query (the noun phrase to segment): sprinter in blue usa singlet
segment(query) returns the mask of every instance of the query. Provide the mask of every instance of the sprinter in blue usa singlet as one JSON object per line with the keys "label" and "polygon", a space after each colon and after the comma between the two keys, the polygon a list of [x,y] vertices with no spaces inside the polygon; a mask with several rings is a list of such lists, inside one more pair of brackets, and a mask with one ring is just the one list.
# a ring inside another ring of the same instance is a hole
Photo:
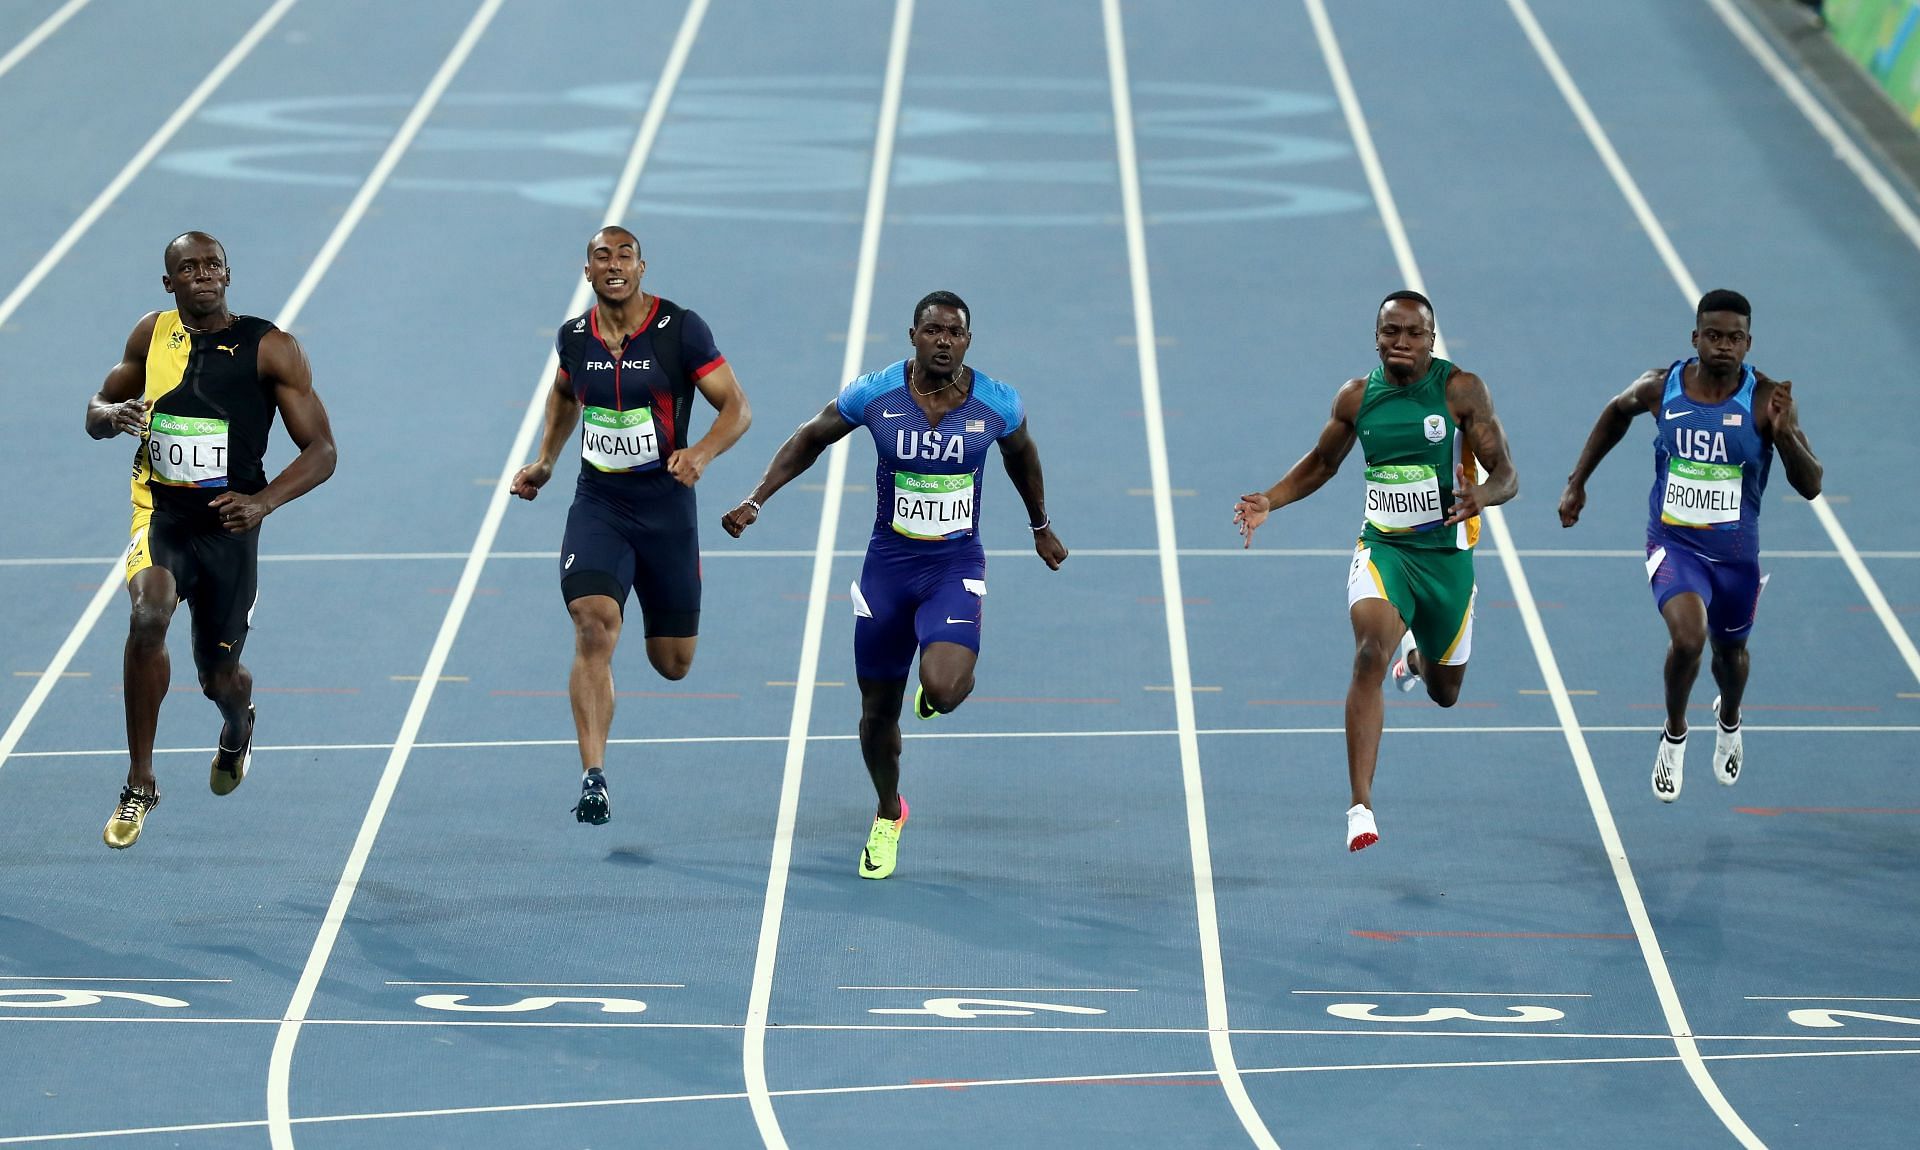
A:
{"label": "sprinter in blue usa singlet", "polygon": [[1790,381],[1770,379],[1744,363],[1751,343],[1751,304],[1737,292],[1716,289],[1700,299],[1692,341],[1696,356],[1644,374],[1604,408],[1570,476],[1558,510],[1563,526],[1573,526],[1585,505],[1585,481],[1641,411],[1654,414],[1654,479],[1649,499],[1645,570],[1656,605],[1671,633],[1664,673],[1667,717],[1651,779],[1655,797],[1673,802],[1682,788],[1687,707],[1704,649],[1711,645],[1711,670],[1720,692],[1713,702],[1717,731],[1711,771],[1724,786],[1736,783],[1745,758],[1739,716],[1749,671],[1748,644],[1765,578],[1760,569],[1759,507],[1776,453],[1794,490],[1809,500],[1821,493],[1822,468],[1799,424]]}
{"label": "sprinter in blue usa singlet", "polygon": [[813,463],[824,449],[863,426],[871,433],[877,453],[875,518],[862,573],[850,590],[855,614],[855,660],[862,700],[859,742],[879,803],[857,874],[879,880],[892,874],[908,807],[899,794],[900,717],[908,674],[917,650],[920,662],[914,713],[923,720],[955,710],[973,689],[986,591],[986,563],[979,530],[987,449],[998,443],[1009,477],[1024,503],[1036,553],[1053,570],[1068,556],[1047,519],[1038,450],[1027,431],[1024,404],[1015,389],[964,364],[971,337],[969,309],[953,292],[934,292],[917,303],[909,336],[915,355],[846,384],[838,398],[786,440],[752,494],[723,518],[723,527],[736,538],[757,519],[764,502]]}

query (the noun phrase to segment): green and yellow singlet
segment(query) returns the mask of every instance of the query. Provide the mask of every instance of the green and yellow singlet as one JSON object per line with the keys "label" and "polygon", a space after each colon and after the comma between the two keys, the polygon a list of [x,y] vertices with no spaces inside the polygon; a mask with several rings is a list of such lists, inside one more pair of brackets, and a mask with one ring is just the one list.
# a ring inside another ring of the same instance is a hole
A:
{"label": "green and yellow singlet", "polygon": [[1361,540],[1365,543],[1427,550],[1468,551],[1477,544],[1481,522],[1477,516],[1450,529],[1442,523],[1452,502],[1456,465],[1464,465],[1469,482],[1478,480],[1478,468],[1469,448],[1461,440],[1447,403],[1447,383],[1457,369],[1451,362],[1436,357],[1424,377],[1405,386],[1390,382],[1382,366],[1368,374],[1355,428],[1365,458],[1366,508]]}

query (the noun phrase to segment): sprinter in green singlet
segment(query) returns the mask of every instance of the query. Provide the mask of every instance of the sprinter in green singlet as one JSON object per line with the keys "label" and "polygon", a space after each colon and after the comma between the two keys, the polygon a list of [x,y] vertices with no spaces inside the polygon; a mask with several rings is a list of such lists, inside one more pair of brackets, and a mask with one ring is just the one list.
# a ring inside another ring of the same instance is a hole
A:
{"label": "sprinter in green singlet", "polygon": [[1273,511],[1311,495],[1333,477],[1357,440],[1366,462],[1366,519],[1349,568],[1347,594],[1356,650],[1344,711],[1352,805],[1347,814],[1347,849],[1355,852],[1379,841],[1370,793],[1383,723],[1382,679],[1389,669],[1402,692],[1423,681],[1430,698],[1444,708],[1457,702],[1471,648],[1475,586],[1471,551],[1479,539],[1479,512],[1514,498],[1518,481],[1487,387],[1479,377],[1433,355],[1436,331],[1432,304],[1418,292],[1402,290],[1387,296],[1376,315],[1376,344],[1381,366],[1341,386],[1316,445],[1272,488],[1240,497],[1233,517],[1250,548],[1253,533]]}

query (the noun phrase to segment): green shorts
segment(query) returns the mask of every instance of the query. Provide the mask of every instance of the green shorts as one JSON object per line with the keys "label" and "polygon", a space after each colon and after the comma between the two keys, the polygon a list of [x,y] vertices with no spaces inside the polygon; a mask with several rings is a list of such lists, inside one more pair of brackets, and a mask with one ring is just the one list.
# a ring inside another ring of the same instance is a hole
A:
{"label": "green shorts", "polygon": [[1443,665],[1464,665],[1471,654],[1474,600],[1476,593],[1472,551],[1399,547],[1362,541],[1357,545],[1348,575],[1348,607],[1364,599],[1384,599],[1393,605],[1412,632],[1417,649],[1431,662]]}

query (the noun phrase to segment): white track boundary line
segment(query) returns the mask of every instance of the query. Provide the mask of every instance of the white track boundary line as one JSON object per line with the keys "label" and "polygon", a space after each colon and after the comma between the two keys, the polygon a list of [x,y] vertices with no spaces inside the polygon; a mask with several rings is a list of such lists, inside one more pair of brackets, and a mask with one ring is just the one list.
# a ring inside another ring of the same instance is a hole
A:
{"label": "white track boundary line", "polygon": [[[510,500],[509,482],[537,432],[557,358],[549,353],[505,463],[391,752],[282,1021],[273,1046],[268,1073],[267,1100],[270,1141],[274,1150],[293,1150],[289,1096],[291,1061],[300,1029],[346,917],[353,896],[459,630]],[[627,210],[708,6],[708,0],[690,1],[608,207],[607,218],[617,219]],[[464,62],[503,0],[485,0],[421,100],[429,109]],[[575,290],[568,306],[568,314],[585,309],[592,289],[583,281]],[[382,170],[392,170],[384,156]],[[426,115],[416,108],[421,123]]]}
{"label": "white track boundary line", "polygon": [[[1706,0],[1737,38],[1831,147],[1834,155],[1849,169],[1916,249],[1920,249],[1920,217],[1853,140],[1738,8],[1727,0]],[[1820,496],[1810,504],[1915,679],[1920,681],[1920,653],[1826,499]],[[1670,266],[1691,307],[1701,294],[1685,267],[1677,262]],[[1657,246],[1668,243],[1655,218],[1647,230]],[[1624,192],[1632,183],[1623,166],[1616,178]],[[1606,134],[1589,131],[1598,149]],[[1569,78],[1563,90],[1578,91]]]}
{"label": "white track boundary line", "polygon": [[[361,553],[290,553],[259,556],[263,563],[441,561],[465,560],[465,552],[365,552]],[[1264,548],[1258,551],[1240,549],[1180,548],[1180,558],[1288,559],[1352,557],[1337,548]],[[1628,560],[1643,564],[1644,553],[1629,549],[1519,549],[1521,558],[1550,558]],[[94,566],[119,562],[118,557],[47,557],[43,558],[0,558],[0,569],[69,566]],[[702,550],[701,559],[786,559],[813,558],[814,550],[719,550]],[[1762,550],[1763,560],[1832,560],[1845,558],[1839,550]],[[1074,549],[1074,556],[1104,558],[1159,558],[1158,549]],[[1920,560],[1920,550],[1863,550],[1855,553],[1864,559]],[[552,561],[553,555],[547,552],[495,552],[489,561]],[[1031,549],[986,549],[989,558],[1023,558],[1032,554]],[[834,558],[863,558],[863,550],[835,550]]]}
{"label": "white track boundary line", "polygon": [[1735,3],[1725,0],[1705,1],[1831,147],[1834,155],[1854,175],[1915,247],[1920,249],[1920,216],[1817,98]]}
{"label": "white track boundary line", "polygon": [[13,48],[0,58],[0,77],[4,76],[87,4],[90,0],[70,0],[45,19]]}
{"label": "white track boundary line", "polygon": [[[1681,1062],[1704,1100],[1746,1150],[1764,1150],[1764,1145],[1734,1109],[1713,1078],[1701,1056],[1643,900],[1570,697],[1501,509],[1491,508],[1484,514],[1565,737],[1643,958]],[[1305,0],[1360,157],[1407,286],[1420,290],[1424,282],[1324,5],[1324,0]],[[1445,356],[1444,342],[1436,338],[1436,353]]]}
{"label": "white track boundary line", "polygon": [[263,39],[296,0],[277,0],[249,29],[90,204],[0,303],[0,325],[4,325],[36,288],[158,154],[213,93]]}
{"label": "white track boundary line", "polygon": [[1103,0],[1102,5],[1139,372],[1170,660],[1193,881],[1210,1052],[1225,1095],[1250,1141],[1262,1150],[1280,1150],[1242,1081],[1232,1046],[1197,729],[1165,429],[1143,207],[1124,31],[1119,0]]}
{"label": "white track boundary line", "polygon": [[[1167,729],[946,732],[923,732],[902,735],[904,739],[930,741],[961,740],[1101,738],[1177,738],[1179,729]],[[1386,726],[1385,735],[1464,735],[1561,733],[1563,728],[1556,724],[1499,726]],[[1920,734],[1920,725],[1769,725],[1748,722],[1745,730],[1772,733],[1859,734]],[[786,743],[789,735],[738,735],[734,736],[625,737],[609,738],[609,746]],[[415,750],[486,749],[576,746],[573,738],[445,741],[415,741]],[[1343,726],[1196,729],[1201,737],[1344,735]],[[392,750],[394,743],[347,743],[337,744],[260,745],[256,750],[275,753]],[[17,752],[13,759],[40,759],[106,757],[125,754],[123,747],[87,750]],[[1587,725],[1582,728],[1589,734],[1645,734],[1643,725]],[[210,755],[214,747],[155,748],[154,755]],[[809,742],[842,742],[858,740],[855,734],[814,734],[806,735]]]}
{"label": "white track boundary line", "polygon": [[[457,1018],[307,1018],[302,1025],[319,1028],[587,1030],[745,1031],[745,1023],[480,1020]],[[810,1033],[955,1033],[997,1035],[1077,1035],[1097,1037],[1165,1036],[1205,1036],[1205,1027],[836,1023],[793,1023],[780,1025],[782,1031]],[[1233,1036],[1392,1039],[1460,1039],[1542,1041],[1619,1041],[1672,1043],[1668,1033],[1573,1032],[1501,1030],[1468,1031],[1237,1027],[1230,1032]],[[41,1014],[0,1014],[0,1024],[129,1025],[279,1027],[285,1019],[268,1018],[156,1015],[142,1017]],[[1696,1035],[1701,1043],[1809,1043],[1813,1044],[1872,1043],[1903,1047],[1920,1045],[1920,1035],[1806,1034]]]}
{"label": "white track boundary line", "polygon": [[[820,521],[815,547],[802,640],[767,883],[743,1038],[743,1067],[749,1104],[757,1130],[767,1150],[786,1150],[787,1144],[774,1110],[766,1072],[766,1036],[803,771],[830,588],[839,515],[846,485],[848,442],[844,437],[830,448]],[[853,380],[862,367],[870,315],[915,5],[913,0],[896,1],[876,130],[841,380]]]}
{"label": "white track boundary line", "polygon": [[[248,30],[52,246],[0,303],[0,328],[4,326],[37,287],[215,91],[263,39],[296,0],[277,0]],[[122,579],[121,560],[113,559],[97,591],[55,654],[46,674],[34,687],[0,737],[0,768],[15,748],[65,670],[109,604]]]}
{"label": "white track boundary line", "polygon": [[[740,1092],[638,1097],[312,1116],[295,1119],[295,1123],[306,1125],[590,1109],[697,1102],[738,1101],[746,1096]],[[985,1079],[962,1082],[924,1082],[782,1090],[774,1093],[781,1097],[809,1097],[1040,1085],[1096,1085],[1216,1077],[1211,1069],[1028,1078]],[[1654,1055],[1545,1059],[1516,1059],[1302,1065],[1247,1068],[1241,1073],[1253,1075],[1441,1069],[1487,1069],[1556,1066],[1638,1064],[1677,1061],[1677,1055]],[[113,1137],[255,1128],[267,1125],[262,1119],[130,1128],[0,1138],[0,1145],[17,1145]],[[1736,1053],[1708,1055],[1709,1060],[1729,1061],[1915,1055],[1920,1051],[1886,1050],[1849,1050]]]}

